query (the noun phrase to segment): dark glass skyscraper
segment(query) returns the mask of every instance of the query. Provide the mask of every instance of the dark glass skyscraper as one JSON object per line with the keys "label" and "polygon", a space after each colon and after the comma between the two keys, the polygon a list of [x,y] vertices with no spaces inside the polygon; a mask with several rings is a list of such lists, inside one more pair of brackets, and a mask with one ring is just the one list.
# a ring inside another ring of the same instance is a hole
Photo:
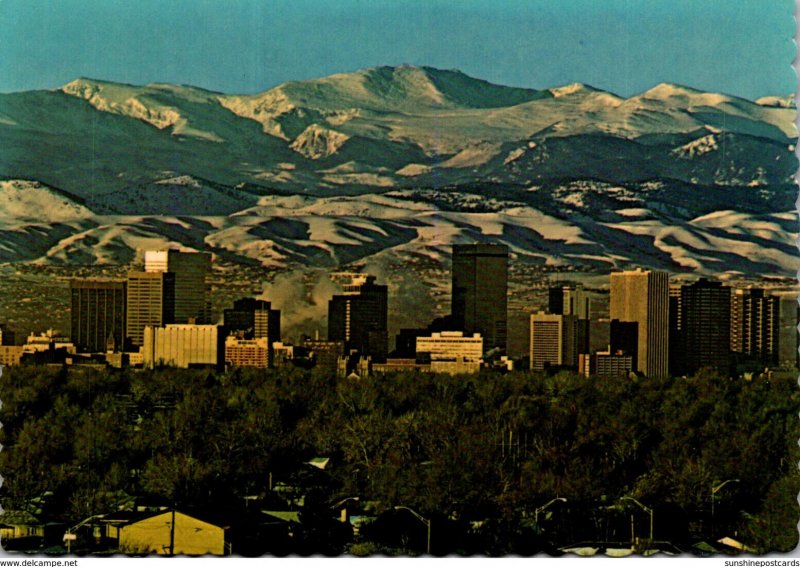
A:
{"label": "dark glass skyscraper", "polygon": [[364,274],[351,274],[334,274],[334,279],[342,285],[344,293],[333,296],[329,302],[328,321],[328,340],[333,341],[343,341],[348,352],[354,350],[363,355],[371,356],[374,361],[380,362],[385,361],[388,349],[388,289],[386,285],[375,284],[375,277]]}
{"label": "dark glass skyscraper", "polygon": [[126,282],[122,280],[85,280],[70,280],[71,310],[71,340],[81,351],[96,352],[104,352],[112,343],[114,349],[123,349],[126,327]]}
{"label": "dark glass skyscraper", "polygon": [[145,251],[145,272],[168,272],[174,274],[174,322],[179,323],[202,323],[207,322],[206,288],[206,279],[211,272],[211,254],[203,252],[183,252],[175,250]]}
{"label": "dark glass skyscraper", "polygon": [[144,345],[144,331],[146,326],[159,326],[174,323],[175,303],[175,274],[167,272],[129,272],[127,282],[127,314],[126,337],[132,347],[138,347]]}
{"label": "dark glass skyscraper", "polygon": [[281,341],[280,324],[280,310],[272,309],[270,301],[253,298],[244,298],[234,301],[233,309],[225,309],[223,313],[223,323],[227,331],[241,331],[247,339],[267,338],[271,349],[272,342]]}
{"label": "dark glass skyscraper", "polygon": [[508,247],[504,245],[470,244],[470,245],[453,245],[452,270],[452,314],[456,329],[468,334],[479,333],[483,336],[484,352],[497,349],[502,353],[506,353],[507,339],[507,319]]}
{"label": "dark glass skyscraper", "polygon": [[692,284],[681,286],[681,327],[684,364],[683,372],[692,373],[704,367],[711,367],[727,371],[731,361],[730,337],[731,289],[720,282],[712,282],[705,279],[700,279]]}

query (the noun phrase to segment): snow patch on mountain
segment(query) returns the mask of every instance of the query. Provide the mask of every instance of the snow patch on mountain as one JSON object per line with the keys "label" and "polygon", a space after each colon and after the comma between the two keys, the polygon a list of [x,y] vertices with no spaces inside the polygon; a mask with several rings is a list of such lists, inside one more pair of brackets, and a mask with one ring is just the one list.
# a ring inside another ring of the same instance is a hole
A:
{"label": "snow patch on mountain", "polygon": [[98,110],[135,118],[148,123],[159,129],[164,129],[174,125],[182,118],[176,109],[150,101],[147,105],[137,98],[141,94],[141,89],[133,86],[86,79],[77,79],[60,88],[62,92],[85,100]]}
{"label": "snow patch on mountain", "polygon": [[662,83],[639,95],[638,98],[643,99],[666,101],[670,101],[674,104],[680,100],[679,104],[686,105],[690,107],[701,106],[716,106],[733,101],[733,97],[716,93],[709,93],[683,86],[669,83]]}
{"label": "snow patch on mountain", "polygon": [[173,177],[156,181],[155,183],[161,185],[169,185],[189,187],[198,188],[202,186],[202,183],[198,180],[188,175],[182,175]]}
{"label": "snow patch on mountain", "polygon": [[302,134],[295,139],[289,147],[293,150],[313,160],[321,159],[329,156],[337,152],[347,141],[349,137],[343,133],[322,127],[318,124],[312,124],[305,129]]}
{"label": "snow patch on mountain", "polygon": [[50,188],[38,182],[19,180],[0,181],[0,226],[5,227],[34,224],[72,223],[78,221],[92,220],[95,216],[91,210]]}
{"label": "snow patch on mountain", "polygon": [[717,150],[719,146],[717,137],[712,134],[709,134],[677,148],[672,151],[673,154],[683,159],[691,158],[698,156]]}
{"label": "snow patch on mountain", "polygon": [[410,163],[396,171],[396,174],[401,176],[408,177],[412,177],[426,174],[431,172],[434,169],[430,166],[424,164]]}
{"label": "snow patch on mountain", "polygon": [[482,143],[467,147],[454,156],[439,164],[438,167],[445,168],[464,168],[481,166],[487,163],[498,154],[501,148],[501,144]]}
{"label": "snow patch on mountain", "polygon": [[754,102],[762,106],[784,108],[795,108],[796,104],[794,95],[789,95],[784,97],[778,96],[767,96],[759,98]]}

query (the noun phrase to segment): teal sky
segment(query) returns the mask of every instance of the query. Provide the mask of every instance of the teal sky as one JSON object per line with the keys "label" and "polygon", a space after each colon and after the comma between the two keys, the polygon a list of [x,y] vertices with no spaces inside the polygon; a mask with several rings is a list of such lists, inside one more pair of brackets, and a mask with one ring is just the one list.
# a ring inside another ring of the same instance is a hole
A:
{"label": "teal sky", "polygon": [[768,94],[785,95],[795,91],[796,79],[791,65],[795,55],[794,0],[215,0],[0,0],[0,92],[56,88],[80,76],[137,84],[164,82],[189,84],[230,93],[255,93],[289,80],[301,80],[368,67],[406,63],[461,70],[470,75],[506,85],[545,88],[581,81],[628,97],[665,81],[754,99]]}

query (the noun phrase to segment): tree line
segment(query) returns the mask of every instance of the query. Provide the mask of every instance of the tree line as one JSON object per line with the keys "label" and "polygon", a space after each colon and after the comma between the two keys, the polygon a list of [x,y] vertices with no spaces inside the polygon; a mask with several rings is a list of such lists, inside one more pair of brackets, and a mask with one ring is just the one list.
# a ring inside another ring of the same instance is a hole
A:
{"label": "tree line", "polygon": [[[757,551],[788,551],[797,545],[798,443],[798,395],[796,377],[788,375],[743,380],[706,372],[680,379],[587,378],[567,372],[553,374],[520,372],[457,376],[406,373],[362,379],[338,379],[315,370],[262,371],[239,369],[223,373],[168,368],[145,371],[80,368],[8,367],[0,377],[2,408],[2,506],[19,510],[46,493],[48,518],[72,524],[92,515],[114,511],[129,495],[151,495],[184,506],[232,507],[243,503],[246,496],[264,494],[274,482],[291,479],[313,457],[330,457],[324,481],[308,499],[323,508],[338,499],[354,497],[371,504],[376,515],[404,505],[441,524],[460,525],[476,537],[438,543],[440,552],[521,553],[526,528],[553,547],[579,542],[631,538],[630,516],[636,536],[647,537],[647,516],[630,501],[631,497],[654,511],[654,539],[681,543],[733,534]],[[564,499],[540,513],[536,510],[556,498]]]}

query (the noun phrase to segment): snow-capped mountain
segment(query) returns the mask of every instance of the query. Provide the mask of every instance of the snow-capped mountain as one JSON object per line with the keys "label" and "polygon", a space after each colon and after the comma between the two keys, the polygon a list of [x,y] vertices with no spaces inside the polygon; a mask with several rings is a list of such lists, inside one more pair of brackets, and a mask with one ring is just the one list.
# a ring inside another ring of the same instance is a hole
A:
{"label": "snow-capped mountain", "polygon": [[308,81],[287,83],[255,95],[229,95],[187,86],[160,84],[136,86],[80,78],[57,90],[0,94],[0,201],[0,261],[127,262],[137,248],[172,243],[191,248],[207,248],[228,259],[269,265],[336,265],[375,255],[443,254],[452,242],[471,240],[503,241],[520,257],[534,263],[604,268],[639,263],[680,271],[764,273],[794,271],[793,175],[797,168],[793,101],[788,97],[767,97],[754,101],[664,83],[628,99],[580,83],[542,90],[498,86],[454,71],[404,66],[375,68]]}

